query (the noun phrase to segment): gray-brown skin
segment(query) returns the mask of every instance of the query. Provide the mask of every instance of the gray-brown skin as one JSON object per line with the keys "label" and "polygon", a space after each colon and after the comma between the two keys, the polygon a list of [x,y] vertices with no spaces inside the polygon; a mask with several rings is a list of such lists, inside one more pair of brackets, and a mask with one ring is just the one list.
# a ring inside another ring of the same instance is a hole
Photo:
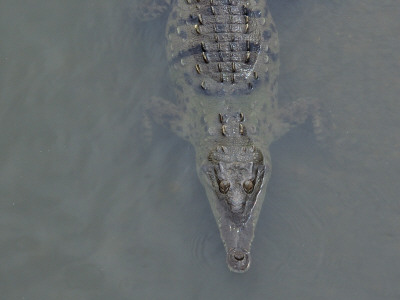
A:
{"label": "gray-brown skin", "polygon": [[[313,116],[314,125],[320,124],[318,104],[310,99],[299,99],[287,107],[277,108],[277,79],[279,71],[279,44],[274,22],[267,7],[266,1],[256,0],[204,0],[148,1],[141,1],[141,6],[146,8],[146,17],[153,11],[158,14],[169,10],[169,17],[166,27],[167,49],[167,57],[170,67],[170,75],[177,97],[172,101],[156,98],[147,103],[146,115],[156,122],[169,128],[183,138],[192,143],[195,149],[198,175],[205,189],[226,250],[229,269],[235,272],[246,272],[250,265],[250,250],[255,228],[265,195],[267,185],[271,172],[269,145],[293,127],[304,122],[309,116]],[[140,15],[140,8],[135,11]]]}

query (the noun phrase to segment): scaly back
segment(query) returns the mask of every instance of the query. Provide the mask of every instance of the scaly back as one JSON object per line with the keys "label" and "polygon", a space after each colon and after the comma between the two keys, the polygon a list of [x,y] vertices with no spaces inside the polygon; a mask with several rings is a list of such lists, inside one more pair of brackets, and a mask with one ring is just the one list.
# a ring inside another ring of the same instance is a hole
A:
{"label": "scaly back", "polygon": [[208,95],[238,95],[251,92],[262,78],[269,80],[268,65],[270,58],[277,61],[277,43],[271,47],[276,49],[271,49],[270,43],[275,37],[275,28],[270,17],[265,4],[258,3],[254,0],[249,1],[239,0],[178,0],[170,15],[167,31],[168,45],[167,49],[171,67],[172,77],[177,79],[177,88],[187,89],[189,85],[197,93],[202,93]]}

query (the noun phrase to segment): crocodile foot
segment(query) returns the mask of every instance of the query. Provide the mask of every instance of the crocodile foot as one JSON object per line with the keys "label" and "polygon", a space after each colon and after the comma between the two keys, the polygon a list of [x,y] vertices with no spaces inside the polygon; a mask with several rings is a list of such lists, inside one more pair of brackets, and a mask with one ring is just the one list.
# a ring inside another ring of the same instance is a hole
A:
{"label": "crocodile foot", "polygon": [[154,123],[162,126],[170,130],[182,138],[188,140],[188,133],[186,127],[182,126],[184,115],[182,108],[177,106],[173,103],[162,98],[156,97],[152,97],[143,104],[143,116],[142,125],[143,135],[145,139],[148,144],[151,142],[153,133],[153,125]]}
{"label": "crocodile foot", "polygon": [[170,7],[172,0],[139,0],[141,1],[136,1],[136,4],[134,4],[132,10],[131,15],[135,20],[144,21],[148,21],[156,18],[160,16],[166,12]]}
{"label": "crocodile foot", "polygon": [[287,133],[291,129],[304,123],[307,119],[311,118],[316,139],[322,145],[327,139],[329,130],[327,129],[332,126],[330,115],[326,109],[322,109],[322,102],[315,98],[299,98],[299,99],[279,109],[276,116],[277,120],[273,129],[273,136],[277,139]]}

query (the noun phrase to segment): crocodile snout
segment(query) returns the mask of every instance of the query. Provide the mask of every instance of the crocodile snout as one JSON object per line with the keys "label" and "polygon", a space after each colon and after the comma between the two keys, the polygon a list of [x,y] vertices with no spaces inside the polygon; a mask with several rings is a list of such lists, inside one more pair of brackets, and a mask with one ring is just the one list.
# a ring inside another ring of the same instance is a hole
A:
{"label": "crocodile snout", "polygon": [[232,213],[237,214],[243,214],[245,209],[245,201],[238,203],[232,203],[234,204],[229,203],[228,201],[228,204],[231,204],[230,207],[230,208],[232,212]]}
{"label": "crocodile snout", "polygon": [[250,253],[247,251],[243,249],[239,248],[232,248],[227,254],[227,263],[231,271],[235,272],[240,273],[246,272],[250,266]]}

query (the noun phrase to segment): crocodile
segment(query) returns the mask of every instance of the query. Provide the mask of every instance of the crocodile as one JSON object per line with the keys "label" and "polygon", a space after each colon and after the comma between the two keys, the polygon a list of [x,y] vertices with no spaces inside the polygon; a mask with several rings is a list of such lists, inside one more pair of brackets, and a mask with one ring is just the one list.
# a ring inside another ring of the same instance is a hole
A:
{"label": "crocodile", "polygon": [[197,174],[205,190],[221,235],[226,252],[227,265],[231,271],[242,273],[249,269],[251,260],[250,252],[256,226],[272,170],[269,149],[270,144],[294,127],[303,123],[311,116],[316,132],[321,124],[319,103],[310,98],[301,98],[283,107],[278,106],[277,100],[279,64],[279,46],[277,30],[265,0],[142,0],[135,8],[136,15],[148,20],[169,12],[166,28],[166,53],[170,78],[174,91],[174,99],[165,99],[154,97],[145,103],[145,117],[165,126],[193,145],[195,150]]}

